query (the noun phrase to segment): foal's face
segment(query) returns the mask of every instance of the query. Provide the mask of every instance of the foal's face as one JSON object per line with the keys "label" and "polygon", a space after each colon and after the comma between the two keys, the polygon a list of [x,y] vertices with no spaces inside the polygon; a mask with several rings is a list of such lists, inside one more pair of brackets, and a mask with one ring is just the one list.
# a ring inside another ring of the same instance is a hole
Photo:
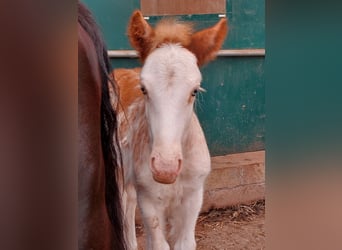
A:
{"label": "foal's face", "polygon": [[159,182],[169,184],[175,181],[182,167],[182,142],[185,138],[190,124],[193,113],[193,105],[195,100],[196,94],[200,89],[201,75],[197,63],[197,59],[191,52],[177,45],[164,45],[151,53],[147,58],[144,64],[141,74],[141,85],[142,91],[145,95],[146,114],[153,143],[150,166],[155,180]]}

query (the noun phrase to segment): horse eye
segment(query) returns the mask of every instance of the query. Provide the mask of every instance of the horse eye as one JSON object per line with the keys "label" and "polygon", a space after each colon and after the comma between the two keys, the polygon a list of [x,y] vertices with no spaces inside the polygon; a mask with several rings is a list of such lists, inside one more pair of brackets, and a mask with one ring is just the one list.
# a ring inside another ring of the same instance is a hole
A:
{"label": "horse eye", "polygon": [[197,92],[198,94],[198,89],[194,89],[191,95],[194,96],[196,96]]}
{"label": "horse eye", "polygon": [[147,91],[145,87],[143,86],[140,87],[140,88],[143,94],[146,95],[147,93]]}

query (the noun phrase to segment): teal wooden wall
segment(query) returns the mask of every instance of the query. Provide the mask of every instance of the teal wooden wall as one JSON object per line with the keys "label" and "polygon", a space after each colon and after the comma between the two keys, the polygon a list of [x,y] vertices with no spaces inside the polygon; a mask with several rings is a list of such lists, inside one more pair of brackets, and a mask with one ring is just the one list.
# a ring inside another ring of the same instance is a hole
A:
{"label": "teal wooden wall", "polygon": [[[244,57],[219,57],[214,61],[202,68],[203,80],[202,85],[208,91],[198,98],[196,105],[196,111],[203,127],[212,156],[233,153],[260,150],[264,149],[265,141],[265,93],[264,56]],[[265,47],[265,0],[226,0],[227,15],[229,22],[229,34],[222,49],[259,49]],[[126,29],[128,20],[133,10],[138,9],[140,5],[139,0],[83,0],[93,13],[104,35],[109,50],[131,49],[126,36]],[[194,21],[198,28],[208,27],[219,21],[219,16],[212,15],[189,15],[179,17],[184,20]],[[127,58],[112,58],[111,62],[114,68],[123,67],[131,68],[141,66],[137,59]],[[160,18],[151,16],[149,21],[152,25]]]}

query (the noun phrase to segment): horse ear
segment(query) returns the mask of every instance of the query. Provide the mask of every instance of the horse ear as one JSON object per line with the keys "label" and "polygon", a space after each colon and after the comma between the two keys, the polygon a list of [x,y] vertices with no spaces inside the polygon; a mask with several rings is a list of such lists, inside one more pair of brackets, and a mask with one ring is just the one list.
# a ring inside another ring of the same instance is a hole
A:
{"label": "horse ear", "polygon": [[187,48],[196,55],[198,65],[201,66],[215,58],[217,53],[221,47],[224,41],[228,31],[227,19],[223,17],[218,23],[211,27],[200,31],[192,35],[191,42]]}
{"label": "horse ear", "polygon": [[144,61],[152,47],[152,40],[154,35],[154,31],[152,27],[147,23],[143,17],[142,13],[140,11],[136,10],[137,11],[134,11],[130,19],[128,27],[128,34],[129,40],[133,48],[135,48],[138,52],[141,60]]}

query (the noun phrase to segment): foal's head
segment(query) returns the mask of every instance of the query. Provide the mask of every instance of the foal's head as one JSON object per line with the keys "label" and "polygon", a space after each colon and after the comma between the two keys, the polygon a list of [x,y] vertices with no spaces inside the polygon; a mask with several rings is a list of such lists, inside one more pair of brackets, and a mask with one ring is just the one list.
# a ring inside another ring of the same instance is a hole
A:
{"label": "foal's head", "polygon": [[182,167],[183,150],[182,145],[189,130],[193,113],[193,106],[197,93],[202,90],[200,86],[201,80],[200,66],[213,59],[223,43],[228,29],[226,19],[222,19],[213,27],[193,33],[191,25],[182,23],[170,19],[162,20],[154,29],[146,22],[140,12],[136,11],[132,15],[129,26],[128,33],[132,46],[137,50],[143,63],[141,74],[141,90],[145,96],[146,114],[153,143],[150,159],[150,165],[154,179],[158,182],[167,184],[174,183]]}

